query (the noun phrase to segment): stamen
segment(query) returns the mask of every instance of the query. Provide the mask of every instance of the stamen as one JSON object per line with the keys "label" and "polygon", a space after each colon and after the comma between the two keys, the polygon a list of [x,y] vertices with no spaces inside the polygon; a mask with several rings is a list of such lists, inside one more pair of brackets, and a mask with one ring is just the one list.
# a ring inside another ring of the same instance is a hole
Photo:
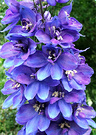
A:
{"label": "stamen", "polygon": [[36,75],[32,74],[29,76],[33,79],[35,79],[35,76]]}
{"label": "stamen", "polygon": [[76,112],[76,116],[78,116],[80,112],[82,112],[86,109],[82,108],[78,107],[80,108],[77,108]]}
{"label": "stamen", "polygon": [[66,128],[70,128],[70,125],[66,122],[59,124],[60,128],[64,129],[64,128],[68,127]]}
{"label": "stamen", "polygon": [[64,73],[67,74],[68,79],[70,82],[70,76],[68,75],[71,75],[73,77],[75,74],[76,73],[78,72],[75,70],[71,71],[73,70],[68,70]]}
{"label": "stamen", "polygon": [[37,113],[38,112],[40,115],[41,113],[44,109],[45,105],[43,104],[42,104],[38,103],[40,104],[36,103],[33,107]]}
{"label": "stamen", "polygon": [[56,91],[51,95],[55,97],[59,97],[62,98],[60,97],[64,98],[64,92],[60,92]]}
{"label": "stamen", "polygon": [[63,38],[64,37],[60,36],[56,38],[59,40],[63,40]]}
{"label": "stamen", "polygon": [[54,32],[55,34],[55,26],[52,27]]}
{"label": "stamen", "polygon": [[26,25],[24,27],[24,25],[21,27],[27,30],[31,27],[30,26],[34,25],[30,22],[30,23],[26,21],[23,20],[23,24],[25,21]]}
{"label": "stamen", "polygon": [[19,88],[21,86],[19,85],[21,84],[17,83],[13,86],[11,87],[14,88]]}

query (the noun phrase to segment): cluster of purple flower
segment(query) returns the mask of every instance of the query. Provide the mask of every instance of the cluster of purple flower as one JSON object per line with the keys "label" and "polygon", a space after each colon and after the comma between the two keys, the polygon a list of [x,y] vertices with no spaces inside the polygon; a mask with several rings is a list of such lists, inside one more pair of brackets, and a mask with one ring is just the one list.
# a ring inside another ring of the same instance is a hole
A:
{"label": "cluster of purple flower", "polygon": [[[72,135],[89,135],[91,131],[90,125],[96,128],[96,123],[92,120],[96,115],[95,110],[91,107],[87,105],[86,100],[86,96],[85,91],[86,87],[90,82],[90,78],[94,72],[92,68],[85,63],[85,57],[79,54],[82,52],[87,50],[82,50],[76,49],[73,43],[78,40],[81,35],[79,32],[82,28],[82,24],[72,17],[70,17],[70,13],[72,9],[72,0],[68,5],[63,7],[60,11],[57,16],[52,17],[49,11],[47,10],[50,5],[55,6],[57,2],[60,3],[65,3],[70,0],[34,0],[22,1],[18,2],[15,0],[5,0],[5,2],[8,6],[5,17],[1,20],[3,24],[10,24],[2,31],[10,30],[6,37],[10,42],[5,43],[2,47],[0,51],[0,57],[6,59],[4,63],[4,67],[7,68],[6,75],[8,76],[8,80],[5,84],[4,88],[1,90],[4,95],[10,94],[5,101],[3,105],[3,109],[7,108],[13,105],[13,108],[17,108],[16,122],[24,126],[18,133],[18,135]],[[21,26],[16,23],[20,24],[21,21]]]}

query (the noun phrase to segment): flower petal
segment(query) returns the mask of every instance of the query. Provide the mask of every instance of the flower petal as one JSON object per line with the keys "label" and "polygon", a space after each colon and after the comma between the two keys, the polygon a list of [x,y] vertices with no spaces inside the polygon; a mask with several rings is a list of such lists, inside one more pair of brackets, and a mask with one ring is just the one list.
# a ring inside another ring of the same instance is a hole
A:
{"label": "flower petal", "polygon": [[26,127],[26,134],[29,134],[38,130],[39,119],[40,119],[39,115],[36,115],[36,116],[32,118],[32,119],[27,122]]}
{"label": "flower petal", "polygon": [[36,53],[30,56],[29,57],[26,63],[28,66],[36,68],[41,67],[47,64],[47,61],[43,53],[39,51],[36,52]]}
{"label": "flower petal", "polygon": [[46,43],[50,43],[50,36],[45,33],[44,31],[40,30],[38,30],[35,35],[40,42]]}
{"label": "flower petal", "polygon": [[53,80],[60,80],[61,79],[63,75],[63,71],[61,67],[56,63],[51,67],[51,75]]}
{"label": "flower petal", "polygon": [[53,104],[49,104],[48,107],[48,113],[49,117],[53,119],[57,117],[60,112],[60,110],[58,106],[58,103],[57,102]]}
{"label": "flower petal", "polygon": [[16,115],[16,122],[22,125],[26,124],[26,122],[27,122],[37,114],[33,108],[31,104],[24,104],[26,105],[22,105],[18,111]]}
{"label": "flower petal", "polygon": [[62,82],[64,89],[65,89],[69,92],[73,91],[72,90],[72,87],[71,86],[68,82],[66,78],[64,78],[63,77]]}
{"label": "flower petal", "polygon": [[60,110],[63,115],[64,119],[65,118],[71,117],[72,113],[72,108],[71,104],[67,103],[63,100],[59,100],[58,103]]}
{"label": "flower petal", "polygon": [[50,74],[50,70],[52,65],[50,63],[45,66],[41,68],[37,71],[37,76],[38,80],[40,80],[41,81],[50,76],[51,72]]}
{"label": "flower petal", "polygon": [[39,89],[39,83],[38,82],[34,82],[30,84],[26,87],[26,88],[24,92],[24,94],[26,98],[26,99],[30,100],[34,98],[37,93]]}
{"label": "flower petal", "polygon": [[43,100],[47,99],[48,95],[49,95],[49,91],[50,87],[46,84],[42,82],[40,83],[39,84],[39,89],[37,94],[39,98]]}
{"label": "flower petal", "polygon": [[77,65],[78,67],[78,62],[76,58],[74,57],[75,56],[70,53],[62,53],[60,57],[59,57],[57,61],[59,65],[59,67],[60,65],[62,69],[63,68],[65,70],[71,70],[76,69]]}
{"label": "flower petal", "polygon": [[50,120],[44,116],[42,115],[38,116],[41,117],[39,119],[39,123],[38,128],[41,132],[46,130],[49,126],[50,124]]}

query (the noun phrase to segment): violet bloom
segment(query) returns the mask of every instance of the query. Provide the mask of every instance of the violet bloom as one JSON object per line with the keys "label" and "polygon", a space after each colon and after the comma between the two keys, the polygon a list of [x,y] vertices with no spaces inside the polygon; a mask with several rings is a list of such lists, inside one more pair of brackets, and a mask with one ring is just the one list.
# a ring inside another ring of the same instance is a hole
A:
{"label": "violet bloom", "polygon": [[6,37],[7,38],[10,40],[11,36],[15,35],[13,36],[15,37],[23,35],[21,36],[27,36],[27,37],[31,36],[35,36],[33,35],[35,34],[37,30],[37,26],[39,26],[40,22],[40,21],[42,18],[40,14],[41,13],[36,13],[32,10],[29,8],[22,5],[20,7],[20,14],[21,14],[20,18],[22,25],[23,26],[18,25],[13,27],[9,32]]}
{"label": "violet bloom", "polygon": [[4,88],[0,91],[5,95],[10,94],[12,95],[9,95],[6,99],[3,104],[3,107],[1,108],[5,109],[11,106],[12,105],[14,106],[12,108],[20,107],[26,100],[24,96],[24,91],[26,86],[21,84],[15,80],[11,79],[6,82]]}
{"label": "violet bloom", "polygon": [[40,42],[47,43],[60,44],[58,45],[67,44],[71,44],[71,43],[76,41],[78,40],[80,36],[79,32],[75,29],[73,27],[73,29],[68,26],[69,27],[63,26],[62,25],[58,17],[56,16],[52,18],[52,20],[45,23],[45,31],[41,30],[38,30],[35,35]]}
{"label": "violet bloom", "polygon": [[82,25],[79,21],[72,17],[70,17],[70,15],[72,8],[72,2],[69,4],[71,5],[65,6],[62,8],[61,9],[58,15],[58,17],[62,25],[62,27],[70,28],[78,31],[79,33],[82,28]]}
{"label": "violet bloom", "polygon": [[19,9],[20,11],[20,6],[19,2],[18,2],[15,0],[5,0],[5,3],[8,5],[9,9],[7,9],[5,14],[7,14],[5,16],[1,21],[2,24],[7,24],[12,23],[4,29],[3,32],[8,30],[13,27],[13,26],[17,24],[17,23],[20,19],[20,14]]}
{"label": "violet bloom", "polygon": [[7,108],[13,104],[13,108],[14,108],[23,104],[26,100],[25,95],[24,97],[24,92],[26,88],[26,85],[30,84],[32,82],[32,78],[31,80],[30,75],[33,71],[32,69],[26,66],[22,65],[18,67],[13,69],[10,73],[8,72],[6,72],[6,76],[7,75],[9,80],[6,82],[4,87],[1,91],[4,95],[11,94],[5,101],[3,105],[3,108]]}
{"label": "violet bloom", "polygon": [[[18,133],[17,135],[26,135],[26,126],[24,126]],[[30,135],[46,135],[46,133],[44,132],[40,132],[38,129],[38,131],[31,133],[27,134]]]}
{"label": "violet bloom", "polygon": [[71,70],[76,68],[78,64],[78,62],[76,58],[76,57],[69,52],[62,52],[61,48],[57,47],[53,46],[55,45],[48,44],[44,46],[43,47],[43,52],[39,51],[38,51],[34,54],[29,57],[26,63],[28,66],[36,68],[40,68],[37,72],[37,76],[38,80],[42,81],[43,80],[51,75],[52,79],[55,80],[60,80],[62,78],[63,74],[63,70]]}
{"label": "violet bloom", "polygon": [[7,60],[5,60],[4,65],[6,68],[13,66],[15,67],[21,65],[23,62],[24,64],[25,59],[26,61],[29,56],[30,55],[34,53],[35,53],[36,44],[32,39],[23,37],[22,36],[20,37],[12,37],[9,39],[13,42],[8,42],[3,45],[0,51],[0,57],[5,58],[3,59],[7,58]]}
{"label": "violet bloom", "polygon": [[[11,23],[10,25],[6,27],[3,31],[7,31],[8,30],[17,24],[17,23],[20,19],[22,23],[22,21],[24,22],[23,18],[24,19],[26,20],[27,19],[26,23],[27,23],[26,29],[28,29],[28,27],[33,28],[33,24],[35,24],[34,20],[35,18],[36,20],[34,11],[32,11],[34,8],[34,3],[32,1],[28,2],[22,2],[24,1],[18,2],[16,0],[12,1],[14,0],[5,0],[5,2],[9,7],[9,9],[7,9],[5,17],[0,21],[4,24],[8,24]],[[29,19],[31,18],[33,17],[33,19]]]}
{"label": "violet bloom", "polygon": [[27,99],[29,100],[33,99],[37,94],[39,98],[43,100],[44,100],[48,97],[49,93],[50,87],[56,86],[60,83],[58,82],[60,81],[52,80],[50,77],[42,81],[39,81],[37,78],[36,72],[34,68],[34,70],[29,67],[23,65],[19,66],[12,70],[11,73],[14,79],[15,78],[19,83],[23,84],[27,84],[26,88],[24,92],[24,94],[26,98]]}
{"label": "violet bloom", "polygon": [[[76,41],[78,40],[80,36],[79,32],[82,28],[82,24],[80,23],[74,18],[72,17],[71,19],[70,15],[69,15],[72,9],[72,3],[71,1],[70,5],[63,7],[60,11],[58,15],[59,16],[54,16],[53,18],[48,21],[46,21],[45,26],[45,31],[41,30],[38,30],[35,35],[38,39],[41,42],[45,43],[49,43],[51,42],[55,44],[58,44],[65,48],[71,47],[71,43]],[[67,47],[66,45],[67,43]]]}
{"label": "violet bloom", "polygon": [[96,117],[96,113],[94,109],[91,107],[87,105],[79,104],[78,105],[74,105],[73,107],[74,111],[73,118],[76,123],[82,128],[87,129],[89,126],[90,125],[95,128],[96,128],[96,123],[90,118],[95,118]]}
{"label": "violet bloom", "polygon": [[91,133],[91,129],[89,126],[88,129],[84,129],[80,127],[73,121],[69,121],[61,117],[62,118],[57,121],[53,122],[52,121],[48,129],[45,131],[47,135],[53,135],[55,132],[55,135],[72,135],[70,134],[75,135],[89,135]]}
{"label": "violet bloom", "polygon": [[16,116],[16,122],[22,125],[25,125],[26,127],[26,134],[28,134],[28,135],[34,132],[37,132],[39,130],[42,132],[46,130],[49,126],[50,125],[50,121],[45,115],[46,102],[45,104],[43,103],[44,104],[34,101],[36,100],[32,100],[32,102],[28,104],[26,104],[21,107],[20,108],[17,113]]}
{"label": "violet bloom", "polygon": [[78,91],[74,90],[71,92],[70,93],[64,90],[65,89],[61,86],[63,85],[61,85],[54,87],[52,92],[52,89],[50,93],[51,96],[50,99],[50,104],[49,104],[46,112],[49,117],[49,118],[53,119],[57,117],[59,114],[61,112],[64,118],[68,120],[72,120],[72,104],[75,103],[81,103],[81,100],[82,102],[85,98],[85,93],[82,91]]}
{"label": "violet bloom", "polygon": [[71,91],[73,90],[71,89],[84,90],[85,90],[85,85],[88,85],[90,82],[90,78],[94,72],[92,68],[83,62],[86,60],[82,59],[84,58],[80,56],[79,59],[80,59],[79,63],[80,61],[80,65],[78,65],[78,67],[74,70],[66,70],[64,74],[62,79],[62,83],[65,89],[70,92]]}
{"label": "violet bloom", "polygon": [[60,3],[65,3],[69,1],[70,0],[47,0],[48,4],[52,5],[50,6],[55,6],[57,2]]}

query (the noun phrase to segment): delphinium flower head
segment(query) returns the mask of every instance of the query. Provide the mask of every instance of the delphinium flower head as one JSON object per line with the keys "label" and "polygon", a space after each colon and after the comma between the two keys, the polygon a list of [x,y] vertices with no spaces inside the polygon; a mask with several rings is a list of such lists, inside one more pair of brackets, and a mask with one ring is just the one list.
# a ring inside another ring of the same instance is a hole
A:
{"label": "delphinium flower head", "polygon": [[[66,0],[33,0],[21,1],[5,0],[5,2],[9,7],[6,12],[4,17],[1,22],[4,24],[10,24],[2,31],[6,31],[10,29],[6,37],[10,41],[3,45],[0,51],[0,57],[6,59],[4,63],[5,68],[9,68],[6,72],[7,77],[8,81],[5,83],[4,88],[0,91],[5,95],[9,95],[5,100],[3,104],[3,109],[13,106],[13,108],[17,108],[16,122],[24,127],[18,132],[18,135],[72,135],[88,135],[92,132],[90,126],[96,128],[96,123],[92,120],[96,115],[95,110],[91,107],[87,105],[86,100],[86,95],[85,93],[86,87],[91,81],[91,77],[94,72],[92,68],[85,62],[85,57],[80,54],[83,52],[88,50],[87,49],[83,50],[76,49],[74,43],[83,35],[80,32],[82,28],[82,24],[77,20],[73,17],[70,16],[72,8],[72,1]],[[62,7],[56,16],[52,16],[49,10],[47,10],[50,5],[54,6],[58,3],[66,3],[68,2],[67,6]]]}

